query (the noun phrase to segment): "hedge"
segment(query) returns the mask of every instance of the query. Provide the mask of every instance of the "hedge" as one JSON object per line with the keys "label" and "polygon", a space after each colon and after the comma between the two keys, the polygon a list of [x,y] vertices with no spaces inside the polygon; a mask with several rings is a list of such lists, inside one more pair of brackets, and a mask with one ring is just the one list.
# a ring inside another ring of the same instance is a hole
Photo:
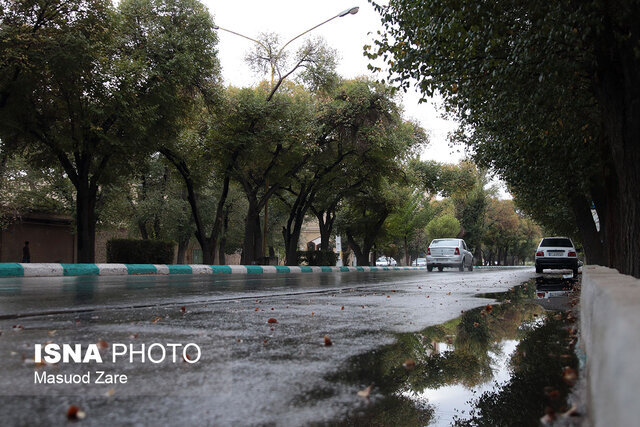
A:
{"label": "hedge", "polygon": [[335,266],[338,256],[338,254],[332,251],[310,250],[312,251],[298,251],[298,264],[302,264],[304,262],[311,266]]}
{"label": "hedge", "polygon": [[173,264],[175,242],[170,241],[150,240],[122,239],[112,239],[107,242],[107,263],[138,264]]}

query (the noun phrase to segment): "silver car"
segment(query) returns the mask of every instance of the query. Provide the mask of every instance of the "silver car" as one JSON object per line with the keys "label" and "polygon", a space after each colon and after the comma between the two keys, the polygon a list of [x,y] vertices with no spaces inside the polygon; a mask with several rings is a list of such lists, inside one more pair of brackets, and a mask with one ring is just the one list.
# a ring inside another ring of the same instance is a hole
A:
{"label": "silver car", "polygon": [[458,268],[462,272],[466,267],[469,271],[473,271],[473,255],[469,250],[464,240],[460,239],[447,238],[445,239],[434,239],[430,244],[426,254],[427,270],[431,272],[435,266],[440,272],[446,267]]}

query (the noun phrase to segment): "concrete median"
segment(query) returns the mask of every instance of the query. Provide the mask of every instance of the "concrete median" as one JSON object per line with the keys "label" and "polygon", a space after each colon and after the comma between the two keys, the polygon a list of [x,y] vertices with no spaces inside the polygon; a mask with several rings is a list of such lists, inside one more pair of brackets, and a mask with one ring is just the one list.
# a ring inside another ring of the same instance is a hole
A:
{"label": "concrete median", "polygon": [[637,425],[640,418],[640,407],[636,393],[640,388],[640,371],[636,366],[640,352],[640,280],[632,277],[620,274],[617,270],[596,266],[585,266],[583,274],[581,301],[581,333],[584,349],[587,355],[586,370],[589,416],[594,426],[626,426]]}

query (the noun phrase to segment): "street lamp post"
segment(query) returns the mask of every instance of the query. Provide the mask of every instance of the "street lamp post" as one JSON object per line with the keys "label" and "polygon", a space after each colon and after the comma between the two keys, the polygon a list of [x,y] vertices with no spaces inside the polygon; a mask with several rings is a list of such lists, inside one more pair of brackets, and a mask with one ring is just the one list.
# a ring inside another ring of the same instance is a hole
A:
{"label": "street lamp post", "polygon": [[[356,6],[345,10],[326,20],[308,29],[292,38],[283,45],[274,57],[269,57],[271,68],[271,95],[274,91],[274,88],[275,63],[280,57],[287,46],[297,39],[323,25],[337,18],[344,17],[348,15],[354,15],[359,12],[359,7]],[[268,198],[265,202],[264,216],[263,239],[262,246],[263,257],[266,256],[267,250],[267,235],[268,213]],[[256,39],[228,29],[215,25],[214,24],[214,29],[221,30],[249,40],[257,44],[269,52],[269,48],[263,43]],[[265,192],[268,191],[268,182],[265,177]]]}

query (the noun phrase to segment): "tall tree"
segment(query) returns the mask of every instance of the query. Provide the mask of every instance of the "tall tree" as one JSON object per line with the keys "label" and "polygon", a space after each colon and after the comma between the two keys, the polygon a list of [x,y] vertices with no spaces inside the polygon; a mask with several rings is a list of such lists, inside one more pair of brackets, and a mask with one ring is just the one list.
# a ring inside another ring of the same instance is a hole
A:
{"label": "tall tree", "polygon": [[0,136],[6,144],[28,147],[29,161],[43,166],[58,162],[75,187],[78,262],[94,262],[96,203],[102,186],[134,169],[135,155],[151,152],[156,144],[175,133],[177,123],[189,108],[192,90],[217,72],[212,21],[205,7],[195,0],[123,0],[115,10],[108,0],[45,0],[18,2],[3,0],[0,5]]}
{"label": "tall tree", "polygon": [[431,219],[433,214],[429,201],[423,193],[410,188],[400,188],[400,201],[393,212],[388,218],[387,229],[389,234],[400,239],[403,245],[405,261],[404,259],[404,265],[410,265],[411,259],[409,244],[419,231],[424,228]]}
{"label": "tall tree", "polygon": [[349,246],[353,251],[356,257],[357,265],[366,266],[370,265],[370,254],[373,247],[380,235],[386,220],[393,211],[399,200],[396,193],[392,187],[388,186],[386,179],[373,185],[365,185],[345,199],[345,206],[341,209],[339,218],[341,230],[346,235]]}
{"label": "tall tree", "polygon": [[217,146],[211,147],[224,164],[228,166],[230,176],[237,181],[245,194],[248,202],[242,260],[243,265],[259,262],[264,255],[262,251],[262,235],[260,221],[260,214],[270,197],[284,186],[288,185],[315,152],[309,142],[314,140],[313,118],[315,106],[309,93],[299,86],[285,84],[287,91],[282,90],[270,95],[270,89],[264,85],[254,89],[232,90],[229,118],[223,124]]}
{"label": "tall tree", "polygon": [[295,263],[300,231],[308,211],[311,210],[319,221],[321,234],[321,250],[328,250],[329,239],[338,203],[349,192],[354,192],[374,175],[379,172],[385,163],[395,161],[394,157],[398,152],[398,138],[379,138],[381,130],[386,127],[400,137],[400,128],[408,138],[413,131],[414,144],[422,144],[426,138],[420,129],[409,124],[398,126],[398,107],[389,87],[364,79],[359,79],[344,82],[332,91],[331,97],[324,97],[315,118],[317,126],[316,138],[313,142],[313,157],[294,177],[290,185],[284,189],[291,196],[287,198],[290,209],[290,215],[286,225],[283,229],[288,263]]}
{"label": "tall tree", "polygon": [[[616,267],[623,273],[640,276],[640,202],[635,191],[640,181],[640,112],[637,107],[640,100],[640,59],[638,55],[640,6],[635,0],[571,2],[523,2],[501,1],[480,4],[470,1],[419,2],[415,0],[396,0],[385,6],[376,5],[387,30],[369,51],[372,58],[386,55],[395,81],[406,88],[410,77],[415,78],[424,94],[442,93],[449,111],[464,123],[459,136],[474,147],[478,161],[494,168],[514,189],[531,197],[543,195],[564,200],[573,213],[590,261]],[[589,218],[592,201],[603,224],[600,236]]]}

